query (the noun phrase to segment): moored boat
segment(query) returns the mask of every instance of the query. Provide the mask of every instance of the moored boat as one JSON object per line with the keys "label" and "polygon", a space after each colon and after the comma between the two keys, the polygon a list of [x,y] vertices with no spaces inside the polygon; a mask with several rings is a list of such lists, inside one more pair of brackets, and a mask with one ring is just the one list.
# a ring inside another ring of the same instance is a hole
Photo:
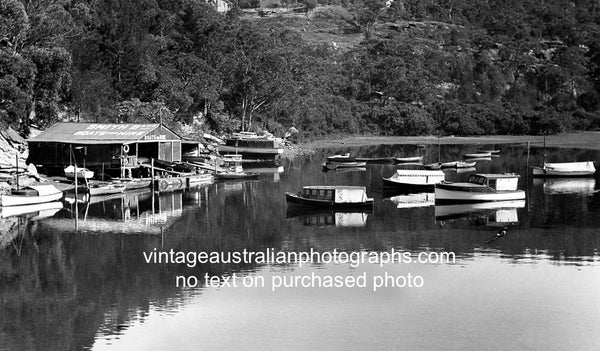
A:
{"label": "moored boat", "polygon": [[586,162],[578,162],[556,163],[544,163],[544,167],[533,167],[533,177],[585,177],[594,175],[596,171],[593,161],[588,161]]}
{"label": "moored boat", "polygon": [[366,162],[359,162],[354,161],[350,162],[325,162],[321,165],[324,169],[331,170],[343,168],[358,168],[366,166]]}
{"label": "moored boat", "polygon": [[519,174],[478,174],[470,175],[467,182],[442,182],[435,185],[435,203],[454,202],[458,203],[463,202],[505,201],[512,200],[520,200],[525,198],[525,191],[517,189]]}
{"label": "moored boat", "polygon": [[243,170],[242,163],[242,155],[224,155],[223,160],[225,171],[215,173],[214,178],[217,180],[233,180],[254,179],[258,179],[258,174],[254,173],[247,173]]}
{"label": "moored boat", "polygon": [[440,170],[404,170],[398,169],[391,177],[387,178],[383,177],[382,181],[384,186],[389,187],[409,189],[417,191],[433,191],[435,184],[442,182],[445,178],[445,174]]}
{"label": "moored boat", "polygon": [[440,162],[435,162],[437,163],[433,163],[427,164],[423,166],[425,169],[432,170],[437,170],[442,168],[442,163]]}
{"label": "moored boat", "polygon": [[[80,179],[90,179],[94,177],[94,172],[86,168],[83,168],[77,167],[77,178]],[[75,168],[73,165],[69,165],[64,169],[64,173],[66,177],[70,179],[74,179],[75,177]]]}
{"label": "moored boat", "polygon": [[491,152],[479,152],[475,153],[468,153],[464,154],[464,157],[467,158],[482,158],[491,157]]}
{"label": "moored boat", "polygon": [[114,194],[122,193],[126,189],[125,185],[118,183],[93,183],[88,186],[88,191],[91,196]]}
{"label": "moored boat", "polygon": [[283,153],[283,140],[279,138],[275,138],[268,135],[260,136],[252,132],[241,132],[237,133],[233,133],[232,137],[226,140],[224,145],[218,145],[218,151],[222,154],[242,154],[251,157],[273,157]]}
{"label": "moored boat", "polygon": [[360,186],[336,186],[324,185],[322,186],[304,186],[300,192],[296,193],[286,192],[286,200],[291,203],[309,206],[321,207],[344,208],[366,207],[373,206],[373,198],[367,198],[366,187]]}
{"label": "moored boat", "polygon": [[394,162],[397,163],[407,163],[418,162],[422,162],[423,158],[423,156],[415,156],[413,157],[393,157]]}
{"label": "moored boat", "polygon": [[327,162],[353,162],[357,160],[354,157],[350,157],[350,153],[348,152],[344,154],[343,154],[328,156],[327,157]]}
{"label": "moored boat", "polygon": [[476,164],[476,162],[474,161],[470,162],[462,161],[457,161],[455,167],[458,168],[470,168],[475,166]]}
{"label": "moored boat", "polygon": [[499,154],[501,151],[502,150],[494,149],[480,149],[476,151],[479,153],[484,153],[495,154]]}
{"label": "moored boat", "polygon": [[49,202],[58,200],[62,198],[63,192],[58,189],[53,185],[49,184],[43,184],[41,185],[31,185],[18,190],[12,190],[10,194],[4,194],[0,195],[0,206],[6,207],[11,206],[15,206],[28,205]]}
{"label": "moored boat", "polygon": [[451,161],[449,162],[445,162],[441,163],[441,168],[455,168],[457,164],[460,161]]}

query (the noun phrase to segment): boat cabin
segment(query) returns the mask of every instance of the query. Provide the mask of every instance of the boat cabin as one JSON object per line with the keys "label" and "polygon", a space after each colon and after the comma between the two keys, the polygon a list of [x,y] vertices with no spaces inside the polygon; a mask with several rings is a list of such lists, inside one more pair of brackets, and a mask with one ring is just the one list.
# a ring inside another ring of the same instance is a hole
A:
{"label": "boat cabin", "polygon": [[519,175],[506,173],[507,174],[477,174],[471,175],[468,179],[468,183],[476,184],[480,185],[487,186],[497,191],[513,191],[517,190]]}
{"label": "boat cabin", "polygon": [[366,188],[361,186],[304,186],[300,195],[306,199],[329,201],[337,203],[362,203],[369,200],[366,193]]}

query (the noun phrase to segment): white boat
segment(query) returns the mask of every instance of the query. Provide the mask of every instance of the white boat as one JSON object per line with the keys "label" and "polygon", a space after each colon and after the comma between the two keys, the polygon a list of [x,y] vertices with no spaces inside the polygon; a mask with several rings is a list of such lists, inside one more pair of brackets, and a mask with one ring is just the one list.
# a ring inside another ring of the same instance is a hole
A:
{"label": "white boat", "polygon": [[476,162],[472,161],[473,162],[457,161],[455,167],[458,168],[470,168],[475,166],[476,164]]}
{"label": "white boat", "polygon": [[214,178],[218,180],[233,180],[254,179],[258,178],[258,174],[254,173],[248,173],[244,172],[242,165],[242,155],[224,155],[223,158],[224,167],[227,171],[219,172],[215,173]]}
{"label": "white boat", "polygon": [[28,205],[49,202],[58,200],[62,198],[63,192],[58,189],[53,185],[48,184],[42,185],[31,185],[19,190],[14,190],[9,194],[4,194],[0,195],[0,206],[6,207],[11,206],[15,206]]}
{"label": "white boat", "polygon": [[441,163],[441,168],[456,168],[456,164],[460,161],[451,161],[449,162],[445,162]]}
{"label": "white boat", "polygon": [[544,167],[533,167],[533,177],[585,177],[594,175],[596,171],[593,161],[588,161],[586,162],[578,162],[556,163],[544,163]]}
{"label": "white boat", "polygon": [[[94,172],[87,169],[88,168],[83,168],[77,167],[77,178],[80,179],[89,179],[93,178],[94,174]],[[64,169],[65,176],[70,179],[74,179],[75,177],[75,167],[72,165],[70,165]]]}
{"label": "white boat", "polygon": [[491,152],[479,152],[475,153],[470,153],[464,154],[464,157],[467,158],[484,158],[491,157]]}
{"label": "white boat", "polygon": [[301,192],[296,193],[286,192],[286,200],[289,202],[304,205],[319,207],[344,208],[369,207],[373,206],[373,198],[368,198],[365,186],[333,186],[325,185],[323,186],[304,186]]}
{"label": "white boat", "polygon": [[525,198],[525,192],[517,189],[519,174],[506,174],[478,174],[470,175],[467,182],[456,183],[450,182],[443,182],[435,185],[435,199],[436,203],[451,202],[473,202],[496,201],[520,200]]}
{"label": "white boat", "polygon": [[410,170],[398,169],[391,177],[387,178],[383,177],[383,185],[387,187],[402,188],[408,188],[421,191],[433,191],[435,184],[442,182],[445,178],[445,174],[440,170]]}
{"label": "white boat", "polygon": [[478,153],[485,153],[494,154],[498,154],[502,151],[498,149],[491,149],[487,150],[483,149],[477,150]]}
{"label": "white boat", "polygon": [[394,162],[397,163],[401,163],[418,162],[422,162],[423,158],[423,156],[415,156],[413,157],[393,157]]}
{"label": "white boat", "polygon": [[366,162],[355,162],[357,161],[349,162],[331,162],[327,161],[322,164],[323,169],[331,170],[343,168],[358,168],[366,166]]}
{"label": "white boat", "polygon": [[327,160],[331,162],[337,162],[342,161],[340,162],[354,161],[354,159],[352,158],[350,158],[350,153],[347,153],[343,154],[338,154],[330,156],[327,157]]}

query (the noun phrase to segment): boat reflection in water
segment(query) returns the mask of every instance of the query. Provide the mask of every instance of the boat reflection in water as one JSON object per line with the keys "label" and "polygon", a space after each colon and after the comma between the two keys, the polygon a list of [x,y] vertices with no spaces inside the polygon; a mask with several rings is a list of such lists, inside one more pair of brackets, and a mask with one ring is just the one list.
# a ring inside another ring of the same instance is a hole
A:
{"label": "boat reflection in water", "polygon": [[594,178],[547,178],[543,179],[539,178],[534,178],[534,185],[542,184],[544,194],[573,194],[590,195],[594,193],[596,182]]}
{"label": "boat reflection in water", "polygon": [[327,209],[314,209],[294,207],[288,207],[286,214],[286,218],[297,218],[304,226],[323,227],[364,227],[366,224],[368,216],[372,213],[367,210],[363,211],[358,210],[354,211],[350,209],[338,211],[334,211]]}
{"label": "boat reflection in water", "polygon": [[435,203],[435,197],[434,193],[416,193],[412,194],[403,194],[393,195],[387,196],[384,200],[392,202],[396,205],[397,208],[405,208],[424,207],[433,206]]}
{"label": "boat reflection in water", "polygon": [[154,193],[149,189],[139,189],[141,190],[124,193],[104,196],[83,198],[86,202],[81,205],[79,197],[77,202],[74,201],[66,216],[45,220],[44,224],[57,230],[66,231],[80,231],[98,233],[105,232],[127,234],[161,234],[162,230],[170,225],[178,218],[182,216],[183,210],[183,192]]}
{"label": "boat reflection in water", "polygon": [[50,217],[54,215],[63,208],[63,203],[60,201],[51,202],[36,204],[27,205],[4,207],[0,208],[0,218],[5,218],[17,216],[21,216],[25,215],[31,220],[33,220]]}
{"label": "boat reflection in water", "polygon": [[516,200],[512,201],[507,201],[487,202],[467,204],[435,205],[435,217],[436,221],[445,221],[463,218],[467,218],[470,223],[474,224],[490,226],[503,226],[517,224],[519,223],[517,209],[525,207],[525,200]]}

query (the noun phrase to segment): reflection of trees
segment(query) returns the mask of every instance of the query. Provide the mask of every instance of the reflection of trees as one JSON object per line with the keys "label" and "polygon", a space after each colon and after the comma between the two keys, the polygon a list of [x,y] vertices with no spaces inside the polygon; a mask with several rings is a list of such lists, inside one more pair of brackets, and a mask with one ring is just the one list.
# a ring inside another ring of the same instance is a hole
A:
{"label": "reflection of trees", "polygon": [[[368,172],[326,175],[321,172],[322,156],[335,153],[325,150],[322,155],[292,161],[284,166],[291,171],[281,175],[282,182],[273,184],[265,181],[236,183],[235,187],[220,183],[182,196],[183,206],[181,216],[163,228],[164,235],[129,235],[110,232],[78,233],[74,231],[56,230],[43,220],[22,225],[23,244],[19,253],[9,244],[0,252],[0,332],[3,348],[20,350],[73,350],[91,346],[97,334],[117,334],[133,320],[142,320],[152,305],[173,311],[192,294],[199,291],[186,291],[175,288],[175,275],[220,275],[257,269],[255,265],[202,265],[191,269],[181,265],[144,264],[142,252],[155,249],[182,251],[258,251],[270,247],[280,250],[376,250],[403,249],[418,252],[426,249],[451,251],[466,256],[492,249],[515,260],[529,253],[540,253],[561,261],[593,256],[600,246],[598,234],[600,198],[597,193],[585,198],[569,195],[545,196],[539,187],[530,187],[526,207],[518,210],[519,224],[509,227],[507,235],[488,246],[484,243],[498,228],[469,223],[468,218],[439,222],[434,221],[434,207],[398,209],[393,203],[380,201],[381,176],[392,174],[395,165],[379,165],[370,167]],[[367,184],[369,193],[376,197],[376,206],[365,227],[311,227],[294,218],[285,219],[286,207],[283,191],[295,191],[305,184],[317,184],[323,182],[334,184]],[[502,146],[502,156],[482,168],[486,172],[514,171],[524,175],[525,149],[521,146]],[[358,155],[385,156],[402,155],[415,150],[414,146],[388,146],[349,150]],[[564,159],[597,159],[597,151],[548,149],[548,157],[553,161]],[[441,145],[441,157],[446,161],[483,146]],[[121,213],[112,203],[91,207],[88,216],[101,216],[100,208],[115,214]],[[419,152],[437,162],[437,145],[429,145]],[[532,164],[541,162],[541,149],[531,149]],[[149,204],[139,201],[140,213],[146,211]]]}

